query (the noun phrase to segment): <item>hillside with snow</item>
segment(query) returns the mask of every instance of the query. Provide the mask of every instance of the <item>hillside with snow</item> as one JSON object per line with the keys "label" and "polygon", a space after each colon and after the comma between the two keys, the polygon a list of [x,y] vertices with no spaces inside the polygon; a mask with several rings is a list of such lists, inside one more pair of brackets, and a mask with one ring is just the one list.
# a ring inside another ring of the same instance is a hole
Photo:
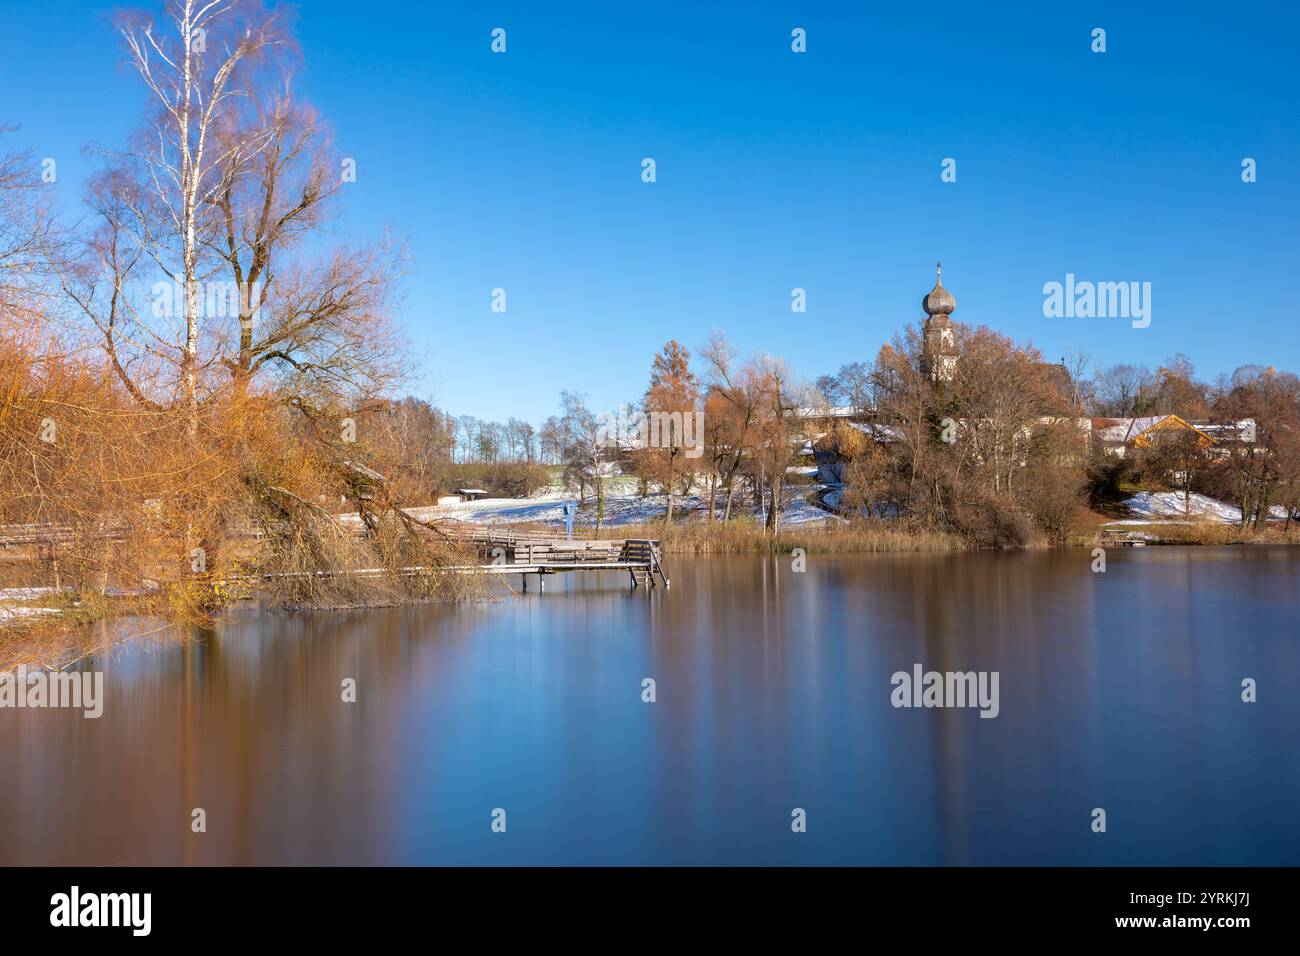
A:
{"label": "hillside with snow", "polygon": [[[1127,499],[1126,505],[1136,518],[1115,522],[1117,524],[1131,524],[1155,521],[1206,521],[1227,524],[1240,524],[1241,512],[1238,506],[1217,500],[1201,494],[1191,493],[1185,502],[1182,492],[1140,492]],[[1275,505],[1270,511],[1270,520],[1284,520],[1286,516],[1285,508]]]}

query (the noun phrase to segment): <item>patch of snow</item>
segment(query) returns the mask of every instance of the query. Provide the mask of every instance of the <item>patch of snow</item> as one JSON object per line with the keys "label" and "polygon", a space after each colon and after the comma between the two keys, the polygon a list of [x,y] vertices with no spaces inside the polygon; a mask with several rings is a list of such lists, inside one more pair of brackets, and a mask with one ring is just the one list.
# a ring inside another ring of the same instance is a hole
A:
{"label": "patch of snow", "polygon": [[1182,492],[1139,492],[1128,499],[1126,503],[1131,512],[1149,520],[1167,520],[1171,519],[1213,521],[1228,524],[1239,524],[1241,519],[1240,509],[1233,505],[1218,501],[1202,494],[1192,493],[1185,504]]}
{"label": "patch of snow", "polygon": [[804,525],[823,524],[829,522],[841,523],[844,519],[829,513],[810,500],[821,488],[810,486],[794,488],[782,512],[782,525]]}
{"label": "patch of snow", "polygon": [[4,623],[24,619],[59,613],[59,609],[55,608],[15,606],[0,604],[0,623]]}
{"label": "patch of snow", "polygon": [[[453,520],[482,525],[538,524],[564,528],[563,504],[578,501],[577,495],[553,489],[540,495],[520,499],[500,498],[408,509],[409,513],[422,520]],[[602,526],[613,527],[651,523],[664,517],[667,507],[667,495],[653,494],[645,497],[635,494],[634,479],[628,491],[622,494],[606,489]],[[815,504],[811,499],[823,486],[808,485],[788,487],[781,522],[796,525],[840,520]],[[676,496],[674,511],[685,520],[702,520],[707,517],[708,498],[706,493]],[[596,503],[593,496],[580,504],[575,520],[575,527],[595,527]],[[763,513],[747,501],[733,503],[733,514],[750,515],[761,520]],[[721,514],[724,499],[719,495],[714,508]],[[358,519],[352,516],[341,516],[343,520],[351,522]]]}
{"label": "patch of snow", "polygon": [[56,589],[52,587],[38,586],[30,587],[0,588],[0,602],[8,602],[30,600],[56,593]]}
{"label": "patch of snow", "polygon": [[0,624],[60,613],[58,608],[24,606],[16,602],[29,601],[57,593],[56,589],[52,587],[35,586],[29,587],[0,588]]}

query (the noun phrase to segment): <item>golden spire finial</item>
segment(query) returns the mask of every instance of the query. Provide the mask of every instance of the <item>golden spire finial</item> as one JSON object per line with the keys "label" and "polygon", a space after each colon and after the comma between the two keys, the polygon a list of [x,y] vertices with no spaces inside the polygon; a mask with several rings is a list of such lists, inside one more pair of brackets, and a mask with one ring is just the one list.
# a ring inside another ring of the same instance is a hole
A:
{"label": "golden spire finial", "polygon": [[937,260],[936,263],[936,270],[937,280],[941,285],[941,261]]}

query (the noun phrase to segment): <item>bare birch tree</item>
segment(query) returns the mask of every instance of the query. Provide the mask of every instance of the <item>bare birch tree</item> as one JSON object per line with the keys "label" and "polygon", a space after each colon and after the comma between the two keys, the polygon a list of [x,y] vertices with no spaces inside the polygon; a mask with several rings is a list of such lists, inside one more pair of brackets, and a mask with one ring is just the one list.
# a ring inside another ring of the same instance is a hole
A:
{"label": "bare birch tree", "polygon": [[[266,145],[266,136],[221,136],[220,131],[234,122],[235,103],[246,94],[258,61],[268,49],[284,42],[275,19],[254,0],[169,0],[161,23],[141,12],[122,15],[117,23],[130,63],[146,89],[152,106],[151,118],[137,134],[130,149],[110,155],[110,168],[93,183],[91,203],[101,226],[88,240],[80,268],[65,270],[63,288],[98,330],[113,368],[127,390],[141,402],[182,408],[190,435],[196,435],[204,363],[200,355],[205,284],[214,265],[204,253],[220,224],[211,211],[231,168],[248,165]],[[154,384],[136,381],[130,369],[139,363],[164,372]],[[171,380],[171,395],[151,391]]]}

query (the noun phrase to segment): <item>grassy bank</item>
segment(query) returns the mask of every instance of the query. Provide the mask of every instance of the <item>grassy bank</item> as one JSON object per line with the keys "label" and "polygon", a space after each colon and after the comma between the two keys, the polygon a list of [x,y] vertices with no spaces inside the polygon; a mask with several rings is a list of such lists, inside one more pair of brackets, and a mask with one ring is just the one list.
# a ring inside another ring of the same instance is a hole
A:
{"label": "grassy bank", "polygon": [[[786,528],[773,537],[758,523],[747,521],[681,524],[669,527],[659,521],[601,529],[600,538],[648,538],[660,540],[666,554],[741,554],[788,553],[796,547],[811,553],[864,553],[937,552],[971,550],[975,546],[954,533],[873,522],[868,523]],[[1184,523],[1160,522],[1126,525],[1113,529],[1150,535],[1152,544],[1221,546],[1235,544],[1300,544],[1300,524],[1285,533],[1280,526],[1271,526],[1259,532],[1222,523],[1205,521]],[[1100,543],[1104,525],[1078,529],[1067,537],[1066,547],[1095,547]],[[1031,543],[1028,547],[1046,547],[1049,543],[1044,540]]]}
{"label": "grassy bank", "polygon": [[[1284,544],[1300,544],[1300,525],[1293,524],[1291,530],[1285,531],[1279,526],[1270,526],[1258,532],[1251,529],[1244,529],[1238,525],[1206,521],[1194,521],[1185,523],[1165,522],[1151,522],[1139,524],[1128,524],[1111,529],[1117,531],[1141,533],[1150,536],[1152,544],[1185,545]],[[1079,541],[1080,544],[1097,544],[1101,534],[1093,534],[1090,540]]]}
{"label": "grassy bank", "polygon": [[773,537],[758,523],[747,521],[734,521],[666,526],[661,522],[639,525],[622,525],[601,530],[601,538],[651,538],[660,540],[666,554],[731,554],[788,553],[799,547],[810,553],[846,553],[931,552],[964,550],[969,546],[955,535],[936,531],[903,529],[872,523],[819,527],[787,527]]}

